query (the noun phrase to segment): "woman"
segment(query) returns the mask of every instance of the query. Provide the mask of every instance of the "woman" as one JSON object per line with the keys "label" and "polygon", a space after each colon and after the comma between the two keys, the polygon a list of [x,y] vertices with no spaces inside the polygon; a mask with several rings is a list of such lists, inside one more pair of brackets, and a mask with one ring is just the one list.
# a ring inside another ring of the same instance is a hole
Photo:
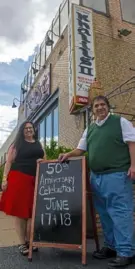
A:
{"label": "woman", "polygon": [[[7,155],[7,159],[4,170],[2,188],[3,192],[0,203],[0,210],[7,214],[15,217],[15,228],[20,240],[19,250],[22,255],[27,255],[28,253],[30,233],[30,228],[31,222],[34,191],[37,160],[45,157],[44,152],[39,141],[36,139],[34,125],[30,122],[24,122],[21,126],[14,142],[10,147]],[[38,249],[33,247],[33,251],[36,251]]]}

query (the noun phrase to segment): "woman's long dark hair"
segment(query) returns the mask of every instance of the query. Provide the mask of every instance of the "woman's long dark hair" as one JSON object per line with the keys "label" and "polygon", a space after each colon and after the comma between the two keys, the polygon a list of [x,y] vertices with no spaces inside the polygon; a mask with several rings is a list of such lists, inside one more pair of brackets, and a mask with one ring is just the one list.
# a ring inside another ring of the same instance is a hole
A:
{"label": "woman's long dark hair", "polygon": [[36,133],[34,125],[31,121],[26,121],[24,122],[23,122],[19,128],[18,132],[14,141],[13,144],[16,150],[16,152],[18,152],[22,145],[25,139],[24,136],[24,129],[27,123],[31,124],[32,125],[34,130],[34,134],[33,138],[36,140],[37,140],[36,135]]}

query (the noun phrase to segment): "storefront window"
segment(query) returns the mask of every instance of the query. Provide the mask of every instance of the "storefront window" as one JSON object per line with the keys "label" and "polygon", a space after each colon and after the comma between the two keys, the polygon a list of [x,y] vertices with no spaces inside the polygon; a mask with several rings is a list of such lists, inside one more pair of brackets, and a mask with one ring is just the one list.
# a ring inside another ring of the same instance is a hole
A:
{"label": "storefront window", "polygon": [[50,109],[49,113],[46,115],[44,117],[39,123],[38,128],[38,137],[43,147],[45,145],[50,146],[51,139],[52,140],[58,142],[58,132],[59,128],[58,115],[58,106],[55,106],[51,109]]}
{"label": "storefront window", "polygon": [[121,6],[122,16],[123,20],[133,23],[135,23],[135,0],[121,0]]}
{"label": "storefront window", "polygon": [[50,113],[46,118],[46,145],[49,146],[52,139],[52,113]]}
{"label": "storefront window", "polygon": [[44,142],[45,138],[45,122],[43,119],[41,123],[40,121],[39,128],[39,140],[42,145],[43,149],[44,148],[45,140]]}
{"label": "storefront window", "polygon": [[58,122],[58,106],[54,109],[53,114],[53,138],[57,143],[58,141],[58,127],[59,129]]}
{"label": "storefront window", "polygon": [[95,10],[105,13],[107,12],[106,5],[106,0],[83,0],[81,1],[83,6],[94,9]]}

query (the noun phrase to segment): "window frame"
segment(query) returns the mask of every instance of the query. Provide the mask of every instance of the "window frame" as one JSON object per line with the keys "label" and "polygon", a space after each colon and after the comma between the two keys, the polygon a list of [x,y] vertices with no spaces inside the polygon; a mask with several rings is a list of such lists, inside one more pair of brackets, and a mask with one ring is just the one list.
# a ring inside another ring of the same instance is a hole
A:
{"label": "window frame", "polygon": [[123,15],[123,11],[121,1],[123,0],[118,0],[120,1],[120,5],[121,19],[122,21],[128,23],[132,25],[135,25],[135,22],[132,22],[124,19]]}
{"label": "window frame", "polygon": [[109,3],[108,0],[103,0],[105,1],[106,11],[107,12],[99,11],[99,10],[88,7],[87,8],[84,4],[83,6],[83,0],[80,0],[80,5],[86,8],[93,10],[95,13],[103,15],[107,17],[110,17],[109,7]]}
{"label": "window frame", "polygon": [[57,107],[58,109],[58,141],[56,142],[59,142],[59,105],[57,100],[56,102],[51,105],[43,116],[39,119],[37,123],[38,133],[38,139],[40,142],[40,124],[43,123],[44,123],[44,147],[46,147],[46,119],[51,113],[51,141],[54,137],[54,111]]}

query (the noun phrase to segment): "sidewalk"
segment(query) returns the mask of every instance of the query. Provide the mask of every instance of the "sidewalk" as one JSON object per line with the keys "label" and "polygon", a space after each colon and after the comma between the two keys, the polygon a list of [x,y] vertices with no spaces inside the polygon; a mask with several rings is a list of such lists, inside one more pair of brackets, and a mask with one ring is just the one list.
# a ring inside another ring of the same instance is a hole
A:
{"label": "sidewalk", "polygon": [[[81,251],[67,251],[63,249],[44,248],[40,248],[38,253],[33,253],[33,259],[31,263],[29,263],[27,258],[20,255],[17,245],[19,244],[17,236],[15,231],[14,226],[13,218],[6,215],[0,212],[0,268],[3,269],[41,269],[47,268],[50,269],[82,269],[85,267],[81,265]],[[97,269],[102,268],[107,269],[107,261],[103,260],[101,261],[93,259],[91,254],[95,248],[94,240],[88,240],[87,245],[87,264],[85,268],[87,269],[91,268],[92,269]],[[134,263],[127,268],[133,268],[135,267]]]}
{"label": "sidewalk", "polygon": [[9,216],[6,216],[4,213],[0,212],[0,247],[6,247],[13,246],[19,244],[18,238],[15,231],[13,218]]}

